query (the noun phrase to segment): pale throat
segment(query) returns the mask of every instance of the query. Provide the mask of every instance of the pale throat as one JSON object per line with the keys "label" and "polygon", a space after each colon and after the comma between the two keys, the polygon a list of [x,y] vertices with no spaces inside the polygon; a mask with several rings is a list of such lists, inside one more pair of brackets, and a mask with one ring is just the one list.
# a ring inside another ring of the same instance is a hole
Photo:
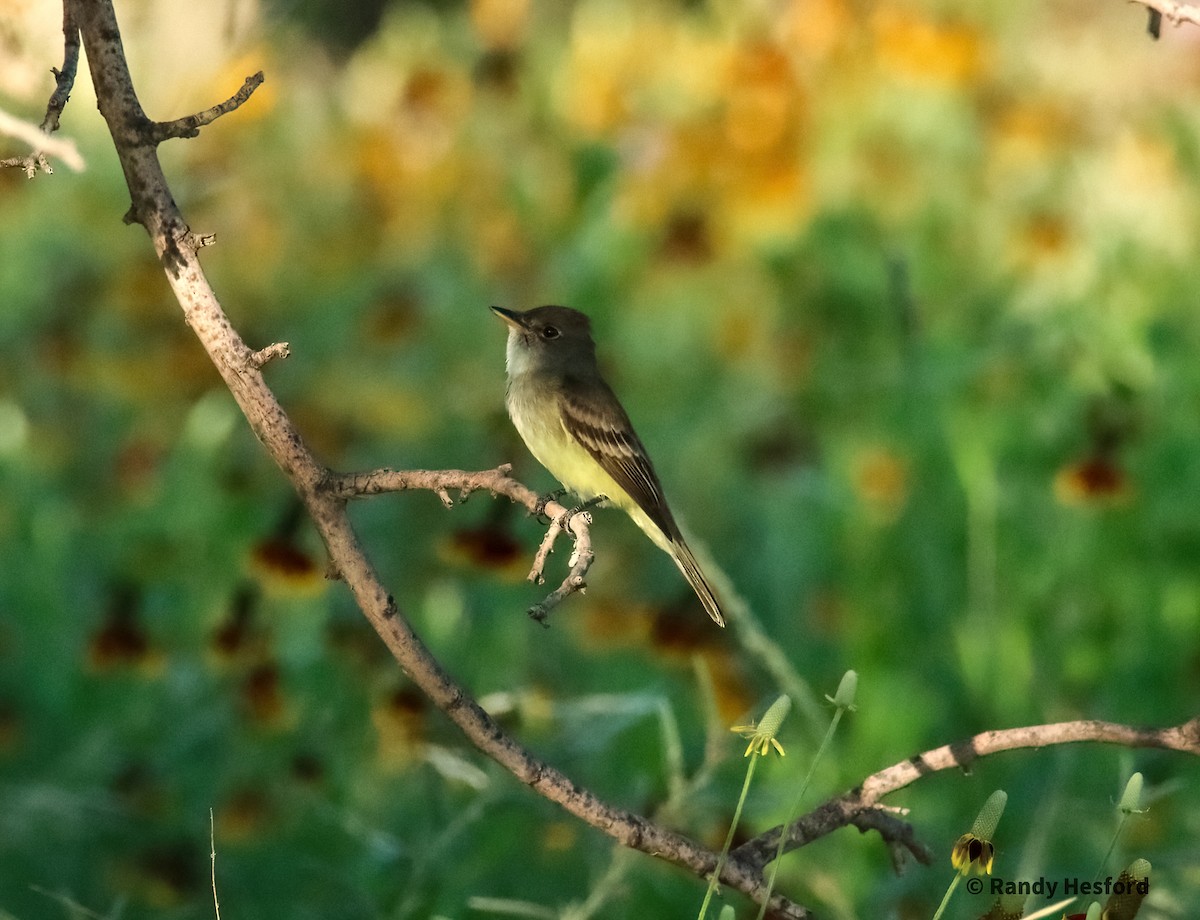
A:
{"label": "pale throat", "polygon": [[515,330],[510,330],[506,345],[506,368],[510,381],[533,370],[533,357],[530,349],[524,342],[525,335]]}

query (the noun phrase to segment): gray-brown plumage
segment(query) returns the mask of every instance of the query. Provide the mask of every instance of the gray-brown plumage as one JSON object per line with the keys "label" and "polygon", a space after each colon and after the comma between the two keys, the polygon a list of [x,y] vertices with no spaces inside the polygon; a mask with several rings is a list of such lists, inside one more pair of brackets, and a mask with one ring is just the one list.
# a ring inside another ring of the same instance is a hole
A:
{"label": "gray-brown plumage", "polygon": [[668,506],[656,472],[624,409],[599,372],[588,317],[578,311],[563,306],[543,306],[524,312],[491,307],[508,324],[507,365],[509,381],[506,402],[511,419],[531,452],[566,488],[586,500],[602,495],[626,512],[651,539],[672,557],[714,621],[723,626],[722,604],[698,564]]}

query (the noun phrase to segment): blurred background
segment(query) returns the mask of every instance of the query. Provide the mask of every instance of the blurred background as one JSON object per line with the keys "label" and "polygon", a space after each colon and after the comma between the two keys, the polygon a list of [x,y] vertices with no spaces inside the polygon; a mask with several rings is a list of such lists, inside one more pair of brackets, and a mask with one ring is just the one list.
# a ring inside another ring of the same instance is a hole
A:
{"label": "blurred background", "polygon": [[[742,840],[784,819],[832,710],[821,699],[854,667],[861,690],[805,800],[808,807],[919,751],[990,729],[1084,717],[1166,727],[1196,715],[1200,698],[1200,267],[1200,28],[1146,35],[1146,9],[1120,0],[761,0],[400,1],[118,2],[135,83],[150,118],[171,119],[225,99],[259,68],[268,81],[240,111],[160,153],[191,228],[218,236],[201,257],[227,312],[252,347],[288,340],[293,356],[266,369],[269,381],[321,460],[335,468],[488,468],[507,461],[535,489],[555,485],[521,446],[504,413],[504,329],[486,307],[566,303],[591,314],[606,369],[655,460],[673,505],[748,604],[763,630],[713,628],[670,562],[618,512],[598,510],[590,590],[561,606],[547,632],[524,616],[545,591],[523,582],[543,527],[510,504],[480,494],[447,512],[433,494],[388,495],[351,510],[384,581],[434,652],[531,749],[613,803],[648,813],[719,847],[741,787],[744,743],[727,731],[788,691],[798,703],[780,735],[789,755],[760,765],[743,820]],[[213,811],[223,916],[352,920],[489,917],[695,917],[703,884],[649,856],[620,857],[610,843],[481,758],[406,680],[339,585],[324,580],[324,551],[180,316],[142,229],[121,224],[129,197],[83,67],[62,125],[88,159],[86,173],[0,171],[0,918],[211,918],[209,810]],[[1009,791],[993,873],[1004,878],[1104,877],[1142,856],[1154,865],[1144,919],[1200,915],[1200,765],[1182,755],[1085,745],[1000,755],[893,795],[939,860],[897,876],[878,837],[845,830],[784,858],[781,890],[831,919],[930,917],[951,877],[950,848],[994,788]],[[0,0],[0,107],[39,123],[63,52],[57,3]],[[1108,861],[1122,785],[1134,769],[1146,774],[1149,813],[1129,819]],[[976,918],[989,903],[963,895],[949,915]]]}

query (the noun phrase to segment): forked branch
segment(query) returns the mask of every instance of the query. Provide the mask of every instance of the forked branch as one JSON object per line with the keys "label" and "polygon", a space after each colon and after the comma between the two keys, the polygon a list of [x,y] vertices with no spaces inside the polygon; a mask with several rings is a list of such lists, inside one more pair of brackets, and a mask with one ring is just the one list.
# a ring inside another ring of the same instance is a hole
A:
{"label": "forked branch", "polygon": [[565,531],[569,533],[575,544],[567,575],[559,587],[543,600],[530,608],[529,615],[544,626],[551,610],[572,593],[583,590],[586,585],[585,577],[594,558],[590,535],[590,515],[576,513],[555,501],[544,499],[509,475],[512,466],[505,464],[495,469],[475,472],[456,470],[419,470],[397,471],[385,469],[368,472],[340,474],[330,472],[322,487],[328,494],[344,501],[384,493],[417,489],[436,492],[447,508],[453,506],[450,490],[457,491],[462,500],[475,491],[488,491],[494,496],[502,495],[523,506],[532,514],[546,514],[550,519],[547,533],[537,552],[528,580],[537,584],[542,584],[544,566],[558,536]]}
{"label": "forked branch", "polygon": [[62,68],[51,68],[56,83],[55,88],[48,101],[45,115],[38,131],[24,132],[24,124],[12,118],[6,128],[0,125],[0,131],[23,140],[33,149],[27,156],[0,159],[0,167],[15,167],[23,169],[31,180],[40,169],[50,175],[53,171],[47,156],[58,156],[71,168],[77,171],[83,169],[83,162],[73,142],[49,138],[59,127],[61,115],[72,91],[77,72],[80,50],[80,34],[70,3],[64,3],[63,31],[64,35],[64,58]]}

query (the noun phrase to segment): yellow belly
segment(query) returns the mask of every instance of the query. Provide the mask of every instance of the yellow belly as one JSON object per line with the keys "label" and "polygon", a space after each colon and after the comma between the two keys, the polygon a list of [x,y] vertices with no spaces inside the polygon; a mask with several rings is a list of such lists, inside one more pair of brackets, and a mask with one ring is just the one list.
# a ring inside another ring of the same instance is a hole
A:
{"label": "yellow belly", "polygon": [[600,464],[565,428],[560,420],[559,410],[553,397],[529,398],[527,386],[510,386],[507,401],[509,412],[515,427],[533,456],[567,489],[585,501],[603,494],[614,505],[627,513],[631,518],[660,548],[671,554],[670,542],[661,530]]}
{"label": "yellow belly", "polygon": [[603,493],[619,505],[619,498],[626,498],[624,491],[603,469],[595,458],[569,434],[560,421],[558,409],[552,398],[529,400],[518,386],[510,391],[508,406],[515,427],[533,456],[567,489],[586,501]]}

